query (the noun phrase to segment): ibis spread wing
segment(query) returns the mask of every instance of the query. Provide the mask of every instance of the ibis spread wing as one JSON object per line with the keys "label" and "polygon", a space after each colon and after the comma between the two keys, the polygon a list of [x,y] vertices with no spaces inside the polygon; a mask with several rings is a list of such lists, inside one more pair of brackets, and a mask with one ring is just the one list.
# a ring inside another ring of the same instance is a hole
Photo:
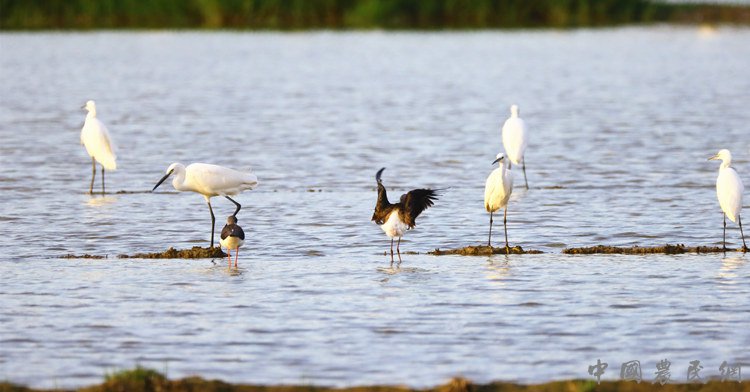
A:
{"label": "ibis spread wing", "polygon": [[399,211],[403,222],[407,224],[411,228],[415,227],[416,219],[424,210],[433,205],[438,195],[436,191],[431,189],[415,189],[402,196],[402,200],[403,208]]}

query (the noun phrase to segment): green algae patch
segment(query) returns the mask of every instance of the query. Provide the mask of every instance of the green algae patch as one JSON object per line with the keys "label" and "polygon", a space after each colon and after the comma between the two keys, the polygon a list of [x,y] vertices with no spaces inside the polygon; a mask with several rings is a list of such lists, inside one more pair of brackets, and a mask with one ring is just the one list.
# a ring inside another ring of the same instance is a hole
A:
{"label": "green algae patch", "polygon": [[[697,253],[718,253],[726,251],[722,247],[710,246],[699,246],[691,247],[680,244],[673,245],[667,244],[662,246],[641,247],[643,246],[621,247],[600,245],[589,247],[585,247],[567,248],[562,251],[563,254],[622,254],[635,255],[658,254],[674,254]],[[733,252],[738,251],[735,249],[727,249],[726,252]]]}
{"label": "green algae patch", "polygon": [[154,370],[137,366],[136,369],[119,371],[111,374],[106,374],[104,383],[95,390],[118,391],[159,391],[166,390],[165,387],[170,383],[164,375]]}
{"label": "green algae patch", "polygon": [[485,245],[477,245],[475,246],[467,246],[462,248],[441,250],[442,249],[436,249],[433,251],[428,252],[428,254],[435,255],[453,255],[476,256],[487,256],[495,254],[540,254],[544,252],[536,250],[525,250],[520,246],[511,247],[507,253],[505,247],[493,247]]}
{"label": "green algae patch", "polygon": [[155,253],[139,253],[132,255],[126,255],[124,254],[118,255],[118,258],[129,258],[152,259],[190,259],[213,258],[219,258],[228,256],[220,247],[206,248],[196,246],[190,249],[178,250],[172,247],[163,252]]}

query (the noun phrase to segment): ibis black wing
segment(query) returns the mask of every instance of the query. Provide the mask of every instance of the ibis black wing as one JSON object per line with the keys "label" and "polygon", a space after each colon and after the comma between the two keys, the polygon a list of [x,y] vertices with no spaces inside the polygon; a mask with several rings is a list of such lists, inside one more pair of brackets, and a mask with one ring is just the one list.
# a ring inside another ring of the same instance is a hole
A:
{"label": "ibis black wing", "polygon": [[380,178],[382,171],[386,168],[383,168],[378,171],[376,175],[376,179],[378,187],[378,195],[376,204],[374,212],[371,220],[376,222],[379,226],[386,222],[385,221],[391,212],[395,207],[388,201],[386,188],[382,183]]}
{"label": "ibis black wing", "polygon": [[221,240],[225,239],[230,236],[236,237],[245,240],[245,235],[243,229],[239,226],[235,224],[230,224],[232,225],[226,224],[222,230],[221,235]]}
{"label": "ibis black wing", "polygon": [[415,226],[417,217],[426,209],[432,206],[438,195],[436,191],[431,189],[416,189],[407,193],[401,197],[401,201],[402,207],[399,212],[401,220],[411,228]]}

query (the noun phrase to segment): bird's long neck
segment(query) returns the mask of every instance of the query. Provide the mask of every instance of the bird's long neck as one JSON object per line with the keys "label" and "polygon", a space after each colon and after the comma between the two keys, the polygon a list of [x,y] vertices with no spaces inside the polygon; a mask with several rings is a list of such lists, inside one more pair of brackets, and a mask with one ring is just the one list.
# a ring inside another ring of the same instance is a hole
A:
{"label": "bird's long neck", "polygon": [[378,197],[376,205],[376,209],[380,210],[388,207],[392,204],[388,201],[386,188],[384,186],[381,182],[378,182]]}
{"label": "bird's long neck", "polygon": [[731,164],[731,158],[723,158],[722,161],[722,165],[721,163],[720,169],[723,169],[730,168]]}
{"label": "bird's long neck", "polygon": [[90,109],[87,114],[86,117],[87,120],[90,119],[96,118],[96,109]]}
{"label": "bird's long neck", "polygon": [[190,191],[193,189],[185,181],[186,177],[184,169],[183,171],[176,172],[172,181],[172,184],[175,189],[179,191]]}

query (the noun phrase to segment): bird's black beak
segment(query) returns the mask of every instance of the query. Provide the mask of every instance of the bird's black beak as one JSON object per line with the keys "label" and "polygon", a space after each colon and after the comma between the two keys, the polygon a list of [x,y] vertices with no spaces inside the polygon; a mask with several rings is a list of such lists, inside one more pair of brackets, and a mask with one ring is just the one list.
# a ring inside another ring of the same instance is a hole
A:
{"label": "bird's black beak", "polygon": [[157,184],[153,187],[152,192],[156,189],[172,174],[173,170],[169,172],[159,180]]}
{"label": "bird's black beak", "polygon": [[86,109],[86,105],[85,104],[80,107],[82,109]]}
{"label": "bird's black beak", "polygon": [[492,165],[496,164],[498,162],[503,160],[504,159],[504,155],[503,157],[498,158],[492,162]]}

